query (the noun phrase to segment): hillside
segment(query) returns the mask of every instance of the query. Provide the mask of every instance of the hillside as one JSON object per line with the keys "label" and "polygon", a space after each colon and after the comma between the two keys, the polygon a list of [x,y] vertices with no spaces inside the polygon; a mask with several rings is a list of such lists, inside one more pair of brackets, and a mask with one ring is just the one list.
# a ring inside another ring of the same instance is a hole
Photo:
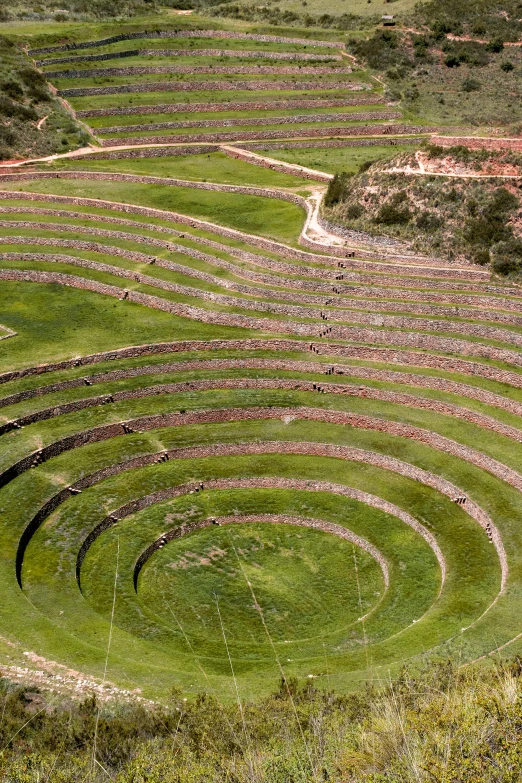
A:
{"label": "hillside", "polygon": [[391,159],[363,166],[358,175],[339,175],[331,185],[325,200],[324,214],[327,219],[353,231],[366,233],[369,244],[382,242],[382,237],[387,236],[406,243],[413,250],[461,262],[470,259],[477,264],[490,265],[493,271],[502,275],[517,272],[522,267],[522,228],[519,217],[522,176],[522,155],[509,151],[490,152],[486,150],[474,151],[458,146],[447,149],[427,144],[424,150],[403,153]]}
{"label": "hillside", "polygon": [[34,66],[30,59],[7,38],[0,36],[0,161],[18,157],[36,157],[48,154],[65,152],[87,143],[89,139],[88,133],[75,120],[71,114],[50,90],[45,78]]}

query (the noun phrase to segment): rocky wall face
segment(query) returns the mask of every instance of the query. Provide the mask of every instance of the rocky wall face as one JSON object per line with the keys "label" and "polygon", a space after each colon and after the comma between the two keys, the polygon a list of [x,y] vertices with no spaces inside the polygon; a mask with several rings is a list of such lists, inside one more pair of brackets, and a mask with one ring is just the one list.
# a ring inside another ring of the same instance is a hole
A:
{"label": "rocky wall face", "polygon": [[[357,307],[351,295],[369,296],[371,303],[361,301],[361,308],[370,306],[373,311],[405,310],[420,315],[425,314],[494,321],[511,325],[522,325],[522,316],[517,315],[520,311],[520,302],[507,299],[492,299],[485,297],[465,297],[445,295],[439,297],[439,301],[446,303],[457,302],[462,306],[458,308],[438,308],[430,304],[411,304],[407,302],[392,304],[373,299],[380,294],[383,298],[389,298],[389,290],[360,289],[340,288],[338,268],[329,271],[313,270],[317,276],[330,283],[295,280],[285,287],[280,277],[249,270],[223,259],[184,245],[141,234],[65,224],[0,219],[0,228],[24,228],[41,230],[70,231],[100,237],[137,241],[197,259],[226,270],[239,277],[282,289],[287,287],[298,290],[322,292],[321,296],[279,290],[273,293],[274,299],[286,299],[329,307],[333,304]],[[191,267],[175,263],[164,258],[111,246],[104,246],[97,243],[39,237],[5,237],[11,243],[70,247],[121,256],[133,262],[152,264],[226,288],[253,296],[262,297],[269,293],[263,288],[255,288],[218,277]],[[295,266],[210,241],[205,244],[232,254],[243,261],[264,265],[283,274],[293,274]],[[432,294],[422,296],[416,291],[406,291],[399,294],[400,299],[431,301]],[[353,260],[354,268],[373,269],[379,266],[376,262]],[[59,210],[41,210],[48,214],[59,216],[68,216]],[[481,311],[462,307],[465,302],[481,307]],[[507,308],[513,312],[503,314],[489,307]],[[167,232],[182,237],[181,232],[167,230]],[[5,253],[2,257],[12,257],[13,253]],[[71,213],[78,216],[84,217],[84,213]],[[119,224],[118,219],[112,218],[111,222]],[[381,268],[389,268],[390,264],[384,264]]]}
{"label": "rocky wall face", "polygon": [[73,51],[104,46],[126,40],[131,40],[163,38],[176,38],[180,39],[189,38],[197,38],[241,40],[248,40],[266,43],[284,43],[332,49],[344,49],[344,45],[340,42],[314,40],[310,39],[244,33],[214,30],[158,30],[130,33],[125,33],[99,40],[67,44],[28,50],[29,56],[62,51]]}
{"label": "rocky wall face", "polygon": [[[522,374],[455,357],[361,345],[341,345],[334,343],[301,343],[294,340],[275,337],[268,339],[256,338],[201,341],[186,341],[146,344],[108,351],[42,365],[10,371],[0,374],[0,384],[21,378],[80,367],[87,367],[99,363],[117,360],[191,352],[220,351],[256,351],[309,352],[325,358],[336,357],[383,363],[389,365],[399,364],[431,369],[440,369],[452,373],[458,373],[485,378],[522,389]],[[418,379],[424,376],[414,376]]]}
{"label": "rocky wall face", "polygon": [[89,155],[89,159],[100,160],[110,160],[130,158],[147,158],[207,154],[218,151],[214,145],[194,145],[192,146],[179,146],[160,149],[153,148],[147,149],[132,149],[115,151],[97,152]]}
{"label": "rocky wall face", "polygon": [[366,84],[332,81],[320,83],[316,81],[311,82],[303,81],[278,81],[272,82],[264,80],[252,81],[173,81],[164,82],[152,82],[129,85],[116,85],[101,87],[64,89],[57,92],[60,97],[81,97],[101,95],[136,93],[163,92],[224,91],[257,91],[326,90],[361,91],[370,89]]}
{"label": "rocky wall face", "polygon": [[432,144],[446,148],[457,146],[463,146],[472,149],[485,149],[494,151],[511,150],[522,151],[522,138],[491,138],[469,137],[450,137],[434,135],[431,140]]}
{"label": "rocky wall face", "polygon": [[66,414],[77,412],[85,409],[123,401],[194,391],[200,392],[223,389],[232,390],[274,390],[295,391],[346,396],[375,400],[396,405],[428,411],[459,419],[508,438],[518,443],[522,443],[522,431],[501,422],[494,418],[451,403],[422,398],[414,395],[361,386],[324,381],[316,382],[296,379],[230,378],[187,381],[149,386],[145,388],[111,393],[79,400],[40,410],[9,421],[0,426],[0,435],[18,428]]}
{"label": "rocky wall face", "polygon": [[[19,258],[31,261],[53,263],[63,263],[91,269],[127,279],[162,290],[227,306],[260,312],[271,313],[291,318],[322,319],[329,327],[344,322],[409,330],[444,331],[455,334],[503,342],[510,346],[522,348],[522,335],[502,328],[481,324],[439,320],[357,311],[336,310],[331,307],[326,311],[295,304],[286,304],[275,301],[253,301],[170,282],[120,267],[82,258],[57,254],[13,253],[0,253],[0,259],[13,260]],[[30,239],[29,244],[71,248],[121,257],[134,263],[155,263],[155,257],[134,251],[77,240],[35,237]],[[234,290],[259,296],[264,295],[262,290],[249,289],[245,286],[236,285]],[[4,238],[11,244],[28,244],[27,237],[8,236]],[[185,274],[184,266],[162,262],[157,264]],[[197,277],[213,284],[219,285],[219,279],[200,272]],[[285,331],[283,323],[279,330]]]}
{"label": "rocky wall face", "polygon": [[[335,394],[355,393],[358,397],[381,393],[371,387],[360,387],[360,378],[397,384],[405,384],[418,388],[428,388],[473,399],[518,416],[522,416],[522,403],[475,386],[435,376],[427,376],[399,371],[377,369],[364,366],[272,358],[268,359],[257,358],[225,359],[198,359],[119,369],[29,389],[0,398],[0,408],[16,404],[26,400],[66,390],[145,376],[153,378],[158,375],[210,371],[237,371],[241,370],[284,371],[322,375],[328,378],[348,376],[349,384],[338,384],[308,381],[298,388],[315,391],[319,388]],[[165,388],[173,389],[200,388],[198,381],[181,384],[152,384],[148,387],[124,392],[115,392],[83,400],[86,408],[93,399],[92,404],[99,405],[119,399],[128,399],[134,395],[145,396],[163,393]],[[17,421],[19,425],[61,414],[63,405],[26,415],[2,425],[2,431],[13,429],[13,421]],[[407,405],[412,404],[414,408],[420,397],[407,394],[396,396],[392,401],[401,401]],[[520,441],[521,431],[515,429],[515,439]],[[242,379],[247,383],[253,379]]]}
{"label": "rocky wall face", "polygon": [[240,74],[253,75],[257,74],[284,75],[345,75],[353,73],[351,68],[339,68],[320,66],[252,66],[234,65],[236,66],[212,65],[204,66],[192,65],[184,66],[168,65],[166,66],[132,66],[120,68],[115,67],[92,69],[70,69],[46,72],[45,76],[49,79],[58,78],[91,78],[148,75],[155,74],[225,74],[229,75]]}
{"label": "rocky wall face", "polygon": [[[354,147],[410,145],[418,146],[426,138],[418,136],[414,137],[406,136],[402,138],[397,137],[369,138],[355,138],[335,139],[311,141],[267,142],[241,144],[242,147],[251,151],[261,151],[312,148],[331,148]],[[428,129],[420,128],[417,132],[429,132]]]}
{"label": "rocky wall face", "polygon": [[[366,112],[287,116],[222,119],[216,119],[174,122],[146,123],[131,125],[115,126],[96,129],[97,136],[121,132],[126,133],[167,129],[222,127],[234,127],[240,125],[262,126],[266,125],[341,122],[361,122],[377,120],[392,120],[401,118],[401,112],[385,111],[378,111],[374,112]],[[120,141],[120,139],[112,139],[113,143]]]}
{"label": "rocky wall face", "polygon": [[342,55],[330,54],[316,54],[297,52],[256,51],[224,49],[191,49],[137,49],[111,52],[103,54],[76,56],[61,58],[50,58],[36,61],[36,67],[74,63],[92,62],[143,56],[150,57],[235,57],[245,59],[265,59],[277,61],[316,62],[339,62],[343,60]]}
{"label": "rocky wall face", "polygon": [[[381,124],[355,126],[349,125],[336,127],[255,131],[232,131],[215,133],[191,134],[190,139],[194,142],[213,142],[217,143],[226,142],[298,138],[304,136],[311,138],[321,138],[335,136],[368,136],[410,133],[412,129],[404,126]],[[180,136],[162,136],[128,137],[121,139],[105,139],[101,141],[102,146],[115,146],[118,142],[122,145],[169,144],[174,144],[187,138]]]}
{"label": "rocky wall face", "polygon": [[[35,463],[40,464],[55,456],[89,443],[100,442],[113,437],[160,428],[185,425],[268,419],[301,419],[382,432],[397,437],[411,439],[484,469],[517,489],[522,488],[522,476],[509,468],[471,448],[434,433],[413,426],[357,414],[310,408],[258,408],[213,410],[155,415],[109,425],[104,425],[66,437],[18,461],[0,475],[0,486],[4,486],[16,477],[31,468]],[[457,487],[444,479],[410,464],[379,453],[321,443],[255,442],[239,444],[215,444],[207,446],[173,450],[167,456],[177,458],[275,453],[280,454],[295,454],[355,460],[392,471],[434,488],[453,499],[461,494]],[[465,511],[484,528],[495,545],[502,569],[502,589],[507,576],[507,562],[501,537],[487,514],[471,500],[467,499]],[[142,497],[121,508],[127,513],[134,513],[149,502]],[[163,499],[162,493],[172,491],[168,489],[155,494],[155,503]]]}
{"label": "rocky wall face", "polygon": [[[301,197],[268,188],[250,188],[234,185],[220,185],[213,183],[202,183],[156,177],[146,177],[129,174],[115,174],[100,172],[37,172],[33,174],[18,172],[14,174],[0,174],[0,181],[11,181],[67,177],[73,179],[113,180],[154,184],[167,184],[228,192],[241,192],[247,195],[258,195],[278,198],[295,203],[310,213],[311,205]],[[124,204],[118,204],[118,211],[158,218],[211,231],[215,234],[232,239],[241,239],[251,245],[275,252],[285,257],[309,262],[332,265],[332,256],[310,254],[268,239],[234,230],[176,213]],[[93,199],[87,199],[10,191],[0,192],[0,199],[22,198],[28,201],[47,201],[97,207],[102,206],[110,209],[114,208],[114,203]],[[458,268],[449,271],[443,268],[435,268],[436,261],[430,261],[430,275],[439,278],[449,277],[468,280],[470,276],[478,280],[485,280],[489,274],[483,270]],[[402,257],[395,253],[393,259],[395,263],[406,262],[410,265],[401,267],[401,274],[414,277],[417,273],[412,267],[412,257]],[[305,240],[315,250],[324,250],[323,246]],[[358,255],[375,257],[373,253],[357,250]],[[343,257],[352,257],[355,251],[343,250]],[[420,259],[418,266],[426,265],[426,259]],[[394,268],[388,264],[381,271],[386,271]],[[383,279],[375,278],[372,282],[381,283]],[[367,269],[378,269],[375,263]],[[349,261],[351,265],[365,263]],[[422,280],[417,284],[422,288]],[[342,272],[343,279],[348,276]]]}
{"label": "rocky wall face", "polygon": [[205,323],[280,333],[294,334],[303,337],[327,338],[335,340],[346,340],[372,344],[384,343],[400,347],[405,347],[461,355],[475,356],[509,364],[515,367],[522,367],[522,353],[512,350],[474,343],[469,341],[413,332],[390,331],[382,328],[365,328],[334,324],[316,324],[274,320],[233,313],[217,312],[154,296],[99,283],[95,281],[61,273],[2,269],[0,273],[1,280],[55,283],[97,292]]}
{"label": "rocky wall face", "polygon": [[360,95],[354,98],[347,97],[342,99],[336,98],[325,99],[321,98],[309,99],[289,99],[285,100],[240,102],[227,101],[223,103],[192,103],[158,104],[150,106],[118,107],[111,107],[77,111],[77,117],[82,118],[101,116],[111,116],[141,114],[150,114],[205,113],[224,111],[270,110],[300,108],[324,108],[387,103],[383,97],[378,95]]}

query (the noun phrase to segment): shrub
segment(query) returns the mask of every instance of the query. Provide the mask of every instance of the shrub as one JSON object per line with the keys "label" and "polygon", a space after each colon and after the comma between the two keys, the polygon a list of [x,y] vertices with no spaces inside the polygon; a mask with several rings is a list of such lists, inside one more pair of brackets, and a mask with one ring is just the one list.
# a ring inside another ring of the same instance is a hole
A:
{"label": "shrub", "polygon": [[417,217],[416,224],[418,228],[427,231],[433,231],[440,227],[442,223],[441,219],[434,213],[428,211],[424,211]]}
{"label": "shrub", "polygon": [[505,61],[501,63],[500,67],[504,72],[508,73],[513,71],[515,66],[514,65],[511,61]]}
{"label": "shrub", "polygon": [[486,49],[494,53],[500,53],[504,48],[504,43],[503,39],[499,37],[495,37],[486,45]]}
{"label": "shrub", "polygon": [[13,145],[16,139],[15,135],[11,129],[5,126],[0,124],[0,143],[7,145]]}
{"label": "shrub", "polygon": [[404,91],[404,98],[408,101],[412,102],[416,100],[420,97],[420,92],[416,86],[411,86]]}
{"label": "shrub", "polygon": [[9,117],[15,117],[23,121],[33,121],[37,120],[38,116],[34,108],[22,105],[15,102],[5,96],[0,95],[0,116]]}
{"label": "shrub", "polygon": [[478,80],[468,77],[462,82],[462,90],[467,93],[475,91],[479,91],[481,88],[481,84]]}
{"label": "shrub", "polygon": [[482,265],[480,266],[485,266],[489,264],[491,259],[489,250],[483,249],[479,249],[474,252],[472,256],[472,260],[477,264]]}
{"label": "shrub", "polygon": [[331,207],[342,201],[345,194],[345,187],[347,179],[351,176],[346,173],[339,174],[336,174],[329,184],[324,200],[325,207]]}
{"label": "shrub", "polygon": [[444,63],[448,68],[460,67],[460,62],[459,58],[455,55],[449,55],[444,59]]}
{"label": "shrub", "polygon": [[359,167],[359,173],[363,173],[370,169],[373,164],[377,162],[376,160],[372,161],[368,160],[362,163]]}
{"label": "shrub", "polygon": [[410,221],[411,215],[408,209],[399,209],[392,204],[383,204],[374,219],[374,222],[385,225],[405,225]]}
{"label": "shrub", "polygon": [[359,219],[364,212],[364,209],[362,205],[358,203],[355,203],[350,205],[346,208],[345,213],[346,218],[351,219]]}
{"label": "shrub", "polygon": [[508,240],[499,242],[492,250],[493,256],[492,266],[493,270],[499,274],[504,275],[518,271],[522,268],[522,241],[518,239],[512,238]]}
{"label": "shrub", "polygon": [[11,79],[9,79],[1,84],[1,88],[3,92],[11,98],[17,100],[23,98],[24,94],[23,89],[19,83]]}

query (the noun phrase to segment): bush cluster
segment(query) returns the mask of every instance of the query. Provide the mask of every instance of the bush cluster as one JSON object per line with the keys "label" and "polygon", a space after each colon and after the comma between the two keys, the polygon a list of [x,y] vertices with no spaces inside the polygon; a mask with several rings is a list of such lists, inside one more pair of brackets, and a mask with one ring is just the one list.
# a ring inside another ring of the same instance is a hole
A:
{"label": "bush cluster", "polygon": [[1,686],[3,717],[0,731],[3,753],[0,759],[0,774],[6,783],[32,783],[37,780],[58,783],[100,783],[109,779],[117,783],[344,783],[494,783],[515,783],[522,765],[522,714],[521,661],[517,658],[509,664],[486,669],[458,668],[448,661],[431,662],[414,674],[404,670],[394,682],[344,696],[316,689],[310,681],[303,685],[294,680],[283,680],[278,691],[259,702],[225,706],[204,693],[188,702],[176,691],[165,706],[98,705],[92,696],[81,703],[65,702],[51,708],[39,692],[11,686],[5,680]]}
{"label": "bush cluster", "polygon": [[266,5],[248,5],[241,3],[229,3],[222,0],[194,0],[201,6],[210,5],[215,6],[209,13],[214,16],[257,22],[263,22],[274,26],[281,25],[312,27],[318,27],[342,31],[357,30],[371,26],[376,23],[376,18],[362,17],[349,13],[334,15],[325,13],[317,15],[299,13]]}
{"label": "bush cluster", "polygon": [[489,40],[491,44],[491,51],[496,52],[501,51],[504,41],[517,41],[522,33],[522,20],[521,8],[519,0],[428,0],[428,2],[419,4],[416,9],[416,22],[429,27],[433,33],[441,38],[450,33],[457,35],[468,34]]}

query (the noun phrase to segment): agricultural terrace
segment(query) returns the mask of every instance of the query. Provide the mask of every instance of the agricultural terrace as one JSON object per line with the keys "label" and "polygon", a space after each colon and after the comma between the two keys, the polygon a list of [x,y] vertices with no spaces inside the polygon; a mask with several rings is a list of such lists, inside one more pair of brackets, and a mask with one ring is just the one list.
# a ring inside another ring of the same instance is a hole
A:
{"label": "agricultural terrace", "polygon": [[335,167],[326,156],[339,152],[347,169],[416,142],[428,130],[407,126],[337,43],[194,31],[38,49],[29,53],[101,143],[96,152],[29,167],[5,167],[0,174],[0,409],[1,670],[12,676],[36,667],[54,678],[63,668],[93,683],[158,699],[176,685],[189,692],[210,691],[227,700],[269,692],[278,676],[313,678],[318,686],[345,691],[395,675],[405,662],[420,663],[427,657],[458,655],[461,663],[521,653],[522,525],[522,289],[490,278],[486,268],[415,255],[400,243],[341,233],[321,217],[320,202]]}

